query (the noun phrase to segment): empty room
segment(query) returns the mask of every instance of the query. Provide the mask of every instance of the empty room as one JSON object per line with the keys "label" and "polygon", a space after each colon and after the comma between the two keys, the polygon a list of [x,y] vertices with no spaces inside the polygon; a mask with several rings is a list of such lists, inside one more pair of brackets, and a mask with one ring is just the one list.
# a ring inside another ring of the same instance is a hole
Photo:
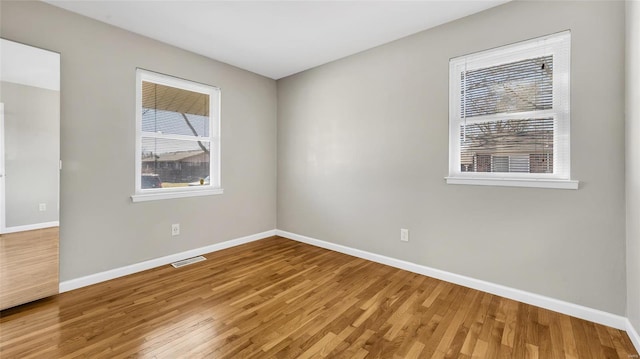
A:
{"label": "empty room", "polygon": [[0,11],[0,358],[640,358],[640,1],[447,0],[419,1],[29,1],[1,0]]}

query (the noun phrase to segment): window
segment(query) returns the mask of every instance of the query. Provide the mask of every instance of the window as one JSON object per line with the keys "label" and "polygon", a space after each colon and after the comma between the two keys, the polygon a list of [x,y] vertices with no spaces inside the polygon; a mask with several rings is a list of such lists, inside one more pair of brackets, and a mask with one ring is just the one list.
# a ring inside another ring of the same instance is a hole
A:
{"label": "window", "polygon": [[449,175],[446,183],[537,187],[566,188],[577,189],[579,183],[570,179],[569,81],[570,71],[570,31],[559,33],[450,60],[449,156]]}
{"label": "window", "polygon": [[220,92],[218,88],[140,69],[137,69],[136,110],[136,194],[131,197],[134,202],[140,201],[217,194],[223,193],[220,184],[220,143],[219,138],[220,118]]}

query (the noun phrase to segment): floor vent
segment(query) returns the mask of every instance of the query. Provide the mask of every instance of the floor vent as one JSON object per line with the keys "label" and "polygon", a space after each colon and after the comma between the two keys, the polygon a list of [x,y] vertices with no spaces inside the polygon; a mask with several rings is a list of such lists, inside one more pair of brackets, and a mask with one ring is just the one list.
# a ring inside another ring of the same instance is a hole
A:
{"label": "floor vent", "polygon": [[172,263],[170,264],[175,268],[179,268],[188,265],[198,262],[206,260],[206,258],[202,256],[198,256],[196,257],[190,258]]}

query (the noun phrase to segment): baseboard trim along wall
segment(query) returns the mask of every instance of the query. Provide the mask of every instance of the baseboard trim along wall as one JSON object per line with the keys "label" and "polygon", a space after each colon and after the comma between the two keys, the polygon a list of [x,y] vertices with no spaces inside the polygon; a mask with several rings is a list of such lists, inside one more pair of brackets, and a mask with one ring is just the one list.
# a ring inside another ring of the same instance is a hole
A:
{"label": "baseboard trim along wall", "polygon": [[636,328],[634,328],[631,322],[627,319],[626,320],[626,331],[636,349],[636,350],[640,352],[640,335],[638,331],[636,331]]}
{"label": "baseboard trim along wall", "polygon": [[271,230],[260,233],[202,247],[134,264],[82,277],[61,282],[59,285],[59,292],[61,293],[84,287],[142,271],[165,265],[178,261],[197,256],[229,248],[269,237],[274,236],[277,231]]}
{"label": "baseboard trim along wall", "polygon": [[[632,336],[629,330],[631,324],[626,317],[621,316],[583,306],[536,294],[477,279],[456,274],[433,268],[345,246],[281,230],[276,230],[276,235],[304,243],[350,255],[416,273],[500,296],[547,309],[605,325],[618,329],[625,330]],[[634,343],[638,349],[638,344]]]}

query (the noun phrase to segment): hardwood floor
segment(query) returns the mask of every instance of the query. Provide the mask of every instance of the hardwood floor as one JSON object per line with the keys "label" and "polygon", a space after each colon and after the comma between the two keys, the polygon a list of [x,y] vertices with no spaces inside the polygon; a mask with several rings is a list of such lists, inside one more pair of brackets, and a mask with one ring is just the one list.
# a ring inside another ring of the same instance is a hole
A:
{"label": "hardwood floor", "polygon": [[114,358],[119,357],[164,358],[450,358],[638,358],[636,352],[625,332],[420,275],[278,237],[274,237],[206,255],[207,261],[176,269],[166,266],[69,292],[1,312],[0,325],[0,358]]}

